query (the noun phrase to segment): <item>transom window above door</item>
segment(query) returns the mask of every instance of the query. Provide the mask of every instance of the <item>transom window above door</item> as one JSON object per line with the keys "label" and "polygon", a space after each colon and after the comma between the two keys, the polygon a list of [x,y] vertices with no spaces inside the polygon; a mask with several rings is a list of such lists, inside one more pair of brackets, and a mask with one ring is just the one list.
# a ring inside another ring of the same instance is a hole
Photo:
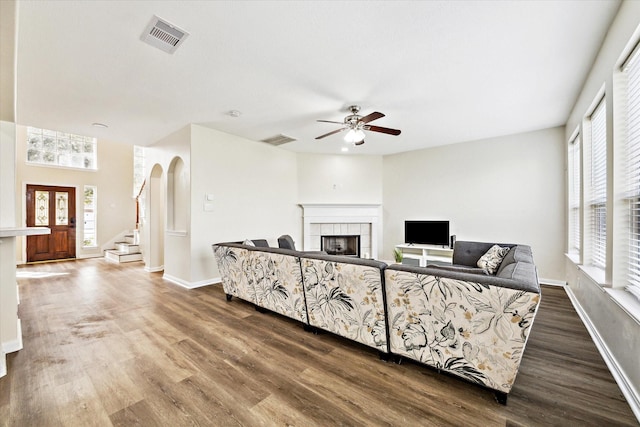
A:
{"label": "transom window above door", "polygon": [[57,166],[93,170],[97,170],[97,142],[96,138],[49,130],[32,127],[27,127],[27,163],[51,166]]}

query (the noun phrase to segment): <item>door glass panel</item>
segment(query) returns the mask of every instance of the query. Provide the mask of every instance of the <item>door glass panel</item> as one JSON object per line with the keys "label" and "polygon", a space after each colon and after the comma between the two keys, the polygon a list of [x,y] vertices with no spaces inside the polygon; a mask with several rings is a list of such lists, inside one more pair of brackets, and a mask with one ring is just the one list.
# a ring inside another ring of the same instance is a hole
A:
{"label": "door glass panel", "polygon": [[68,225],[68,192],[56,192],[56,225]]}
{"label": "door glass panel", "polygon": [[35,226],[49,226],[49,191],[35,191],[35,202],[36,206],[35,213]]}

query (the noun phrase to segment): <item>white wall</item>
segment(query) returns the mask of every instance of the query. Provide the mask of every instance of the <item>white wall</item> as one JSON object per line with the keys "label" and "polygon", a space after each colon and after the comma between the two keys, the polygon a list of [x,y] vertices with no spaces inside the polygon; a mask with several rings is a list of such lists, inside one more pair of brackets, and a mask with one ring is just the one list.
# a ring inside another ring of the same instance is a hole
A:
{"label": "white wall", "polygon": [[404,242],[404,220],[450,220],[452,234],[456,234],[459,240],[469,240],[526,244],[531,245],[541,278],[557,280],[565,279],[563,257],[565,226],[564,127],[445,146],[387,156],[384,159],[384,257],[392,260],[392,251],[395,244]]}
{"label": "white wall", "polygon": [[0,2],[0,109],[0,121],[15,123],[15,88],[16,84],[15,73],[16,62],[15,60],[17,40],[17,19],[18,9],[15,0],[5,0]]}
{"label": "white wall", "polygon": [[[25,193],[27,184],[51,185],[76,187],[76,215],[77,219],[76,254],[78,258],[97,256],[103,256],[100,246],[125,230],[135,229],[136,209],[133,194],[133,149],[131,145],[98,139],[98,170],[94,171],[38,166],[26,164],[27,140],[27,127],[17,125],[17,140],[16,149],[17,157],[16,180],[16,217],[19,226],[26,226],[26,204]],[[83,234],[82,229],[84,185],[97,185],[98,202],[97,223],[97,248],[82,249]],[[18,260],[23,263],[26,239],[21,237],[18,241]]]}
{"label": "white wall", "polygon": [[[580,310],[584,312],[592,329],[607,349],[606,357],[613,362],[623,381],[634,396],[634,401],[636,415],[640,414],[640,365],[638,358],[640,351],[640,325],[613,300],[611,294],[592,280],[571,261],[567,259],[566,278],[571,293],[575,295]],[[615,136],[612,125],[614,111],[613,72],[633,34],[637,31],[640,21],[640,2],[632,1],[624,1],[607,35],[568,120],[564,137],[565,143],[580,124],[597,94],[604,84],[607,103],[608,173],[608,194],[614,194],[611,171],[614,160],[613,156],[612,141]],[[611,214],[614,201],[609,196],[608,209],[609,216],[607,224],[609,248],[614,249],[611,245],[611,237],[617,224],[611,224]],[[609,268],[606,280],[615,287],[621,284],[614,281],[615,277]],[[618,258],[614,259],[610,249],[607,263],[610,267],[615,262],[619,262]]]}
{"label": "white wall", "polygon": [[[268,240],[271,246],[277,246],[277,237],[283,234],[291,234],[296,240],[295,232],[301,229],[301,211],[297,204],[297,177],[296,154],[282,149],[192,124],[191,157],[192,184],[191,193],[191,228],[198,231],[192,235],[191,250],[192,271],[191,281],[196,282],[219,277],[211,247],[216,242],[263,238]],[[209,202],[211,210],[205,210],[205,194],[213,195],[213,200]]]}
{"label": "white wall", "polygon": [[[6,375],[7,371],[5,353],[16,349],[5,349],[11,342],[15,342],[18,337],[18,318],[16,272],[15,258],[16,246],[14,237],[0,239],[0,377]],[[5,228],[16,226],[15,215],[15,123],[11,122],[0,121],[0,227]]]}
{"label": "white wall", "polygon": [[[143,248],[148,249],[143,254],[146,266],[150,266],[150,250],[158,250],[161,244],[164,248],[164,275],[168,278],[183,283],[187,283],[191,281],[190,235],[193,228],[187,220],[186,228],[179,233],[167,232],[166,222],[167,216],[167,199],[166,194],[158,200],[153,200],[149,193],[151,186],[145,186],[148,217],[143,222],[141,232],[143,244]],[[145,168],[147,183],[151,182],[149,176],[155,164],[162,168],[162,179],[161,191],[166,191],[168,187],[167,182],[171,162],[178,156],[184,164],[183,171],[190,176],[191,160],[190,142],[191,138],[191,126],[186,126],[145,149]],[[149,240],[149,233],[150,227],[148,220],[158,210],[163,212],[158,216],[162,224],[153,226],[164,232],[164,242]],[[187,200],[185,205],[177,208],[182,210],[182,215],[188,218],[190,214],[190,206]],[[152,264],[152,268],[161,267]]]}
{"label": "white wall", "polygon": [[[16,138],[15,111],[15,67],[17,8],[15,1],[0,1],[0,8],[0,227],[12,227],[16,226],[15,215],[15,142]],[[15,237],[0,239],[0,377],[6,375],[7,371],[5,353],[5,347],[7,342],[16,338],[18,334],[17,327],[18,321],[16,273],[16,268],[14,260],[15,248]]]}
{"label": "white wall", "polygon": [[298,202],[302,204],[320,203],[335,204],[345,203],[354,204],[381,204],[383,199],[382,188],[382,180],[383,160],[382,156],[330,155],[298,153],[297,158],[298,182]]}
{"label": "white wall", "polygon": [[16,225],[15,206],[16,201],[15,192],[15,181],[16,183],[15,168],[16,157],[15,155],[16,127],[15,123],[10,122],[0,121],[0,227],[13,227]]}

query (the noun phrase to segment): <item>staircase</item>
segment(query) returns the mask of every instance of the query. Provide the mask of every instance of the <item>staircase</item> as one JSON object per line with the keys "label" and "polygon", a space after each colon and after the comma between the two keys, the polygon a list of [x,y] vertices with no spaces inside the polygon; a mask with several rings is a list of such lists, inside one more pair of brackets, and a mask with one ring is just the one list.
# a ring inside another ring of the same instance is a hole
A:
{"label": "staircase", "polygon": [[138,261],[143,260],[142,254],[139,249],[139,245],[135,243],[134,235],[124,235],[125,241],[115,243],[115,249],[110,249],[105,251],[105,259],[108,261],[119,263]]}

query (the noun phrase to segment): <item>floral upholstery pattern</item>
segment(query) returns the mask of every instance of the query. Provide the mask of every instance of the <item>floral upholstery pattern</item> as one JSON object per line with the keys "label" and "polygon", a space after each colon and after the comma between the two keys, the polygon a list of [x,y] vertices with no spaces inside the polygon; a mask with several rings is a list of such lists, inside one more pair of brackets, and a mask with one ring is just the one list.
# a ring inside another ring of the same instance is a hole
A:
{"label": "floral upholstery pattern", "polygon": [[385,352],[387,352],[386,325],[381,268],[370,266],[308,258],[302,258],[303,279],[310,325],[326,330]]}
{"label": "floral upholstery pattern", "polygon": [[412,272],[387,269],[385,275],[391,352],[449,372],[476,383],[505,393],[509,392],[514,382],[531,326],[539,304],[539,293],[495,286]]}
{"label": "floral upholstery pattern", "polygon": [[383,262],[298,252],[284,249],[251,247],[236,243],[221,243],[212,245],[225,293],[302,322],[372,347],[382,352],[400,355],[451,373],[469,381],[495,390],[504,396],[497,398],[502,404],[513,386],[532,324],[540,302],[540,289],[530,249],[522,245],[513,245],[496,276],[477,272],[479,268],[472,268],[492,244],[478,242],[456,242],[456,249],[463,253],[457,257],[464,263],[449,268],[417,267],[396,265],[388,266]]}
{"label": "floral upholstery pattern", "polygon": [[221,274],[223,288],[225,293],[250,302],[256,303],[255,291],[253,284],[253,276],[251,268],[251,263],[250,250],[236,247],[214,245],[213,248],[214,255]]}
{"label": "floral upholstery pattern", "polygon": [[296,256],[267,252],[255,251],[251,253],[252,259],[251,264],[254,282],[255,296],[255,303],[262,307],[302,322],[307,322],[307,318],[300,265],[300,259]]}

